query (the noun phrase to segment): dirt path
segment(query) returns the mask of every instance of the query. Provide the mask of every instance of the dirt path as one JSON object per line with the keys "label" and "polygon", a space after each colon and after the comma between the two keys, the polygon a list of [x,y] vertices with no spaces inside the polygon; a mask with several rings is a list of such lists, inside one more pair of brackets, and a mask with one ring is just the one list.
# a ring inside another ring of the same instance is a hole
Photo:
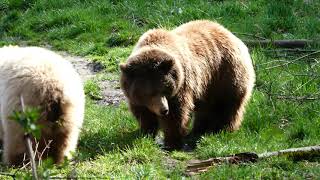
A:
{"label": "dirt path", "polygon": [[[103,67],[99,64],[92,63],[87,59],[82,57],[76,56],[71,55],[65,52],[57,52],[72,63],[84,82],[97,76],[103,69]],[[103,105],[119,105],[120,102],[125,100],[125,98],[120,88],[119,87],[119,81],[117,80],[99,80],[98,83],[102,91],[101,93],[103,97],[101,100],[97,100],[97,103]]]}

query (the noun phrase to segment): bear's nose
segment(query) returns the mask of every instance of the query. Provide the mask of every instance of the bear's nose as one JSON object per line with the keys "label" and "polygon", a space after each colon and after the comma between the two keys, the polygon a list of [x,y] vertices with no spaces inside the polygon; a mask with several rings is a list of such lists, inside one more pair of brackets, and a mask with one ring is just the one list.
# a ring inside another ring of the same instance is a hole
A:
{"label": "bear's nose", "polygon": [[164,115],[168,115],[169,111],[168,109],[162,109],[160,113],[162,114],[160,115],[166,116]]}

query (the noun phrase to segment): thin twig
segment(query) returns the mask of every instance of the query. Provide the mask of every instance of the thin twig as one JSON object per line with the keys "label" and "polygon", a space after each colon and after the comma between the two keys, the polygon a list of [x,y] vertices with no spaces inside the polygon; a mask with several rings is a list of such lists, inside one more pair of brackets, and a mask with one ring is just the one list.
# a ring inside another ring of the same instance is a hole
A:
{"label": "thin twig", "polygon": [[294,93],[301,89],[301,88],[305,86],[314,80],[316,79],[314,78],[310,78],[308,81],[302,84],[296,88],[293,92]]}
{"label": "thin twig", "polygon": [[[32,169],[33,178],[36,180],[38,180],[36,165],[34,157],[34,152],[32,148],[32,143],[30,137],[30,135],[29,134],[25,134],[25,137],[24,135],[26,142],[27,146],[28,154],[29,155]],[[20,97],[21,105],[23,113],[25,113],[25,106],[23,96],[21,95]]]}
{"label": "thin twig", "polygon": [[291,61],[280,59],[277,60],[274,60],[263,63],[257,64],[257,66],[261,66],[270,64],[279,62],[283,62],[287,63]]}
{"label": "thin twig", "polygon": [[282,99],[293,100],[300,101],[309,100],[313,101],[311,100],[316,100],[320,99],[320,97],[316,97],[302,96],[286,96],[280,95],[275,97],[278,99]]}
{"label": "thin twig", "polygon": [[312,94],[301,96],[288,95],[282,94],[270,93],[266,93],[270,96],[271,98],[271,96],[276,98],[279,99],[295,100],[297,101],[312,100],[316,100],[320,99],[319,93]]}
{"label": "thin twig", "polygon": [[262,49],[262,51],[270,53],[279,52],[299,53],[314,52],[318,50],[314,49],[299,49],[295,48],[297,49],[291,49],[283,48],[281,49]]}
{"label": "thin twig", "polygon": [[245,33],[237,32],[233,32],[234,34],[239,35],[243,35],[252,37],[257,38],[263,40],[267,40],[267,39],[261,36],[260,36],[253,34]]}
{"label": "thin twig", "polygon": [[264,69],[265,70],[267,70],[279,67],[288,65],[293,63],[297,61],[307,57],[315,54],[320,53],[320,50],[313,52],[300,57],[286,63],[281,64],[274,66],[269,67]]}
{"label": "thin twig", "polygon": [[291,75],[298,76],[305,76],[309,77],[318,78],[320,77],[320,75],[315,74],[311,73],[313,74],[293,74]]}
{"label": "thin twig", "polygon": [[[50,148],[50,143],[51,145],[52,140],[49,140],[49,143],[46,143],[45,141],[45,147],[41,153],[40,152],[40,156],[39,159],[43,159],[42,158],[42,157],[46,150]],[[41,163],[41,161],[39,160],[39,166]]]}

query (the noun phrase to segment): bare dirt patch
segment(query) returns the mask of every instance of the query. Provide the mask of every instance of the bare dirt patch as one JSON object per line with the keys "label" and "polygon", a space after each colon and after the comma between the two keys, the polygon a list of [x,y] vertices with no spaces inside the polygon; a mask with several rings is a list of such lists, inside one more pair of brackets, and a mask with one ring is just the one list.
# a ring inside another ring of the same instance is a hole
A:
{"label": "bare dirt patch", "polygon": [[[76,56],[71,55],[65,52],[57,52],[72,63],[74,67],[80,75],[83,81],[84,82],[90,79],[94,78],[100,73],[104,73],[106,72],[102,72],[104,68],[101,64],[92,62],[88,59],[82,57]],[[124,102],[125,98],[119,86],[119,80],[115,80],[111,79],[111,80],[104,79],[102,80],[98,80],[99,87],[101,88],[102,99],[96,100],[98,104],[105,105],[119,105],[123,100]]]}

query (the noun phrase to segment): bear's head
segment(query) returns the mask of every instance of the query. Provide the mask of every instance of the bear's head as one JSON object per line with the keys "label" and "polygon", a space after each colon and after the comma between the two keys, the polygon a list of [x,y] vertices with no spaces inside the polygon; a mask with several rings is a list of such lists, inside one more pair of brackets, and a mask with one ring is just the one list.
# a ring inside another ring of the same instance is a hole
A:
{"label": "bear's head", "polygon": [[168,114],[170,110],[169,109],[168,101],[176,95],[182,85],[183,79],[183,71],[180,62],[172,55],[164,50],[157,48],[145,48],[133,53],[128,59],[126,64],[120,64],[121,76],[121,88],[131,104],[146,107],[152,112],[159,116],[164,116]]}

